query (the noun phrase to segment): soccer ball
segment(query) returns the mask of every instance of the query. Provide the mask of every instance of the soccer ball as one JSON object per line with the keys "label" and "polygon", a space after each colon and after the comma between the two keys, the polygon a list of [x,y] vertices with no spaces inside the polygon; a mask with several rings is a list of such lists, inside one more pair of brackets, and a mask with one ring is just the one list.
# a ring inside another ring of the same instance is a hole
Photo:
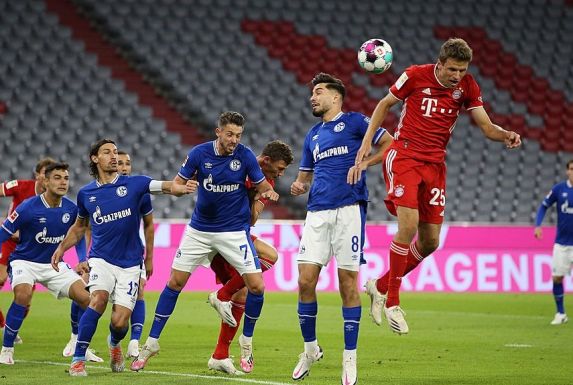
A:
{"label": "soccer ball", "polygon": [[393,58],[392,48],[387,42],[381,39],[370,39],[363,43],[358,51],[358,62],[362,68],[369,72],[377,74],[383,73],[390,68]]}

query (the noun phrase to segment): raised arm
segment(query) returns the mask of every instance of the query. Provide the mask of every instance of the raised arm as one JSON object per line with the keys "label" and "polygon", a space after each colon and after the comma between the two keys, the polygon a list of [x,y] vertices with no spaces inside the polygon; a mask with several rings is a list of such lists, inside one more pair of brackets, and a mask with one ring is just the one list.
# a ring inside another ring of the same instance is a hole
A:
{"label": "raised arm", "polygon": [[58,264],[62,259],[66,251],[70,248],[76,244],[84,237],[86,230],[88,226],[88,218],[83,218],[78,216],[74,224],[70,228],[63,241],[59,245],[52,256],[51,263],[53,268],[57,271],[59,271]]}
{"label": "raised arm", "polygon": [[375,133],[385,119],[391,107],[401,101],[389,92],[384,98],[380,100],[371,116],[367,131],[363,139],[362,144],[357,154],[355,163],[358,165],[361,162],[370,154],[372,147],[372,141]]}
{"label": "raised arm", "polygon": [[299,171],[296,179],[291,185],[291,195],[296,196],[303,194],[309,191],[312,182],[313,176],[313,172],[305,171]]}
{"label": "raised arm", "polygon": [[487,113],[483,107],[478,107],[470,110],[474,120],[488,139],[499,142],[504,142],[508,149],[519,147],[521,143],[520,135],[515,132],[506,130],[496,124],[492,123]]}
{"label": "raised arm", "polygon": [[384,154],[393,141],[392,135],[385,131],[377,146],[376,145],[377,151],[364,159],[359,164],[355,165],[349,169],[347,176],[347,183],[354,184],[361,180],[362,172],[371,166],[381,163],[383,159]]}

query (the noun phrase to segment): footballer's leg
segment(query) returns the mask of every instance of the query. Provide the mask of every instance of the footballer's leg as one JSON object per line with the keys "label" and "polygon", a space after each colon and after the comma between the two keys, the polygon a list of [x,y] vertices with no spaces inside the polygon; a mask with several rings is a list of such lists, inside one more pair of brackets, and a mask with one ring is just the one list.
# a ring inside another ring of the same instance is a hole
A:
{"label": "footballer's leg", "polygon": [[230,300],[232,313],[237,325],[238,326],[233,327],[224,322],[221,322],[220,332],[215,350],[208,362],[208,367],[211,369],[216,370],[235,375],[241,375],[245,373],[236,369],[230,356],[229,352],[230,346],[237,332],[244,313],[247,290],[248,289],[244,288],[234,294]]}
{"label": "footballer's leg", "polygon": [[132,363],[130,369],[134,371],[138,371],[144,368],[148,360],[159,352],[160,348],[158,341],[161,334],[166,324],[174,309],[181,291],[187,282],[191,274],[189,271],[180,271],[172,267],[170,279],[161,294],[156,307],[154,320],[148,337],[138,356]]}
{"label": "footballer's leg", "polygon": [[357,383],[357,345],[361,314],[361,307],[359,293],[357,288],[358,276],[358,271],[347,270],[340,268],[338,270],[340,292],[343,305],[342,312],[344,323],[343,330],[345,347],[343,353],[342,368],[341,383],[347,385],[353,385]]}
{"label": "footballer's leg", "polygon": [[299,287],[298,318],[304,342],[304,352],[299,355],[299,359],[293,371],[292,376],[293,380],[301,380],[309,374],[311,366],[322,358],[323,354],[322,350],[318,344],[316,333],[316,321],[318,309],[316,293],[316,287],[322,266],[316,264],[306,263],[299,263],[298,267],[299,273],[298,283]]}
{"label": "footballer's leg", "polygon": [[[127,354],[128,357],[136,358],[139,353],[139,340],[140,340],[145,320],[145,308],[144,291],[146,280],[143,275],[140,279],[139,286],[138,296],[131,317],[130,321],[131,325],[131,336],[130,341],[128,345]],[[144,268],[141,270],[144,272]]]}
{"label": "footballer's leg", "polygon": [[33,281],[29,282],[16,283],[19,281],[13,280],[12,283],[14,286],[13,290],[14,294],[14,299],[6,315],[6,322],[4,332],[2,349],[0,352],[0,364],[13,365],[14,361],[13,357],[15,340],[25,317],[27,309],[31,301],[33,290]]}
{"label": "footballer's leg", "polygon": [[242,275],[248,291],[245,304],[243,331],[239,338],[239,343],[241,351],[241,359],[240,364],[243,371],[247,373],[251,372],[254,367],[254,362],[252,344],[252,339],[254,332],[255,325],[261,313],[264,301],[264,283],[261,272],[256,272],[252,273],[246,273]]}
{"label": "footballer's leg", "polygon": [[202,266],[207,264],[214,254],[212,246],[213,240],[213,234],[198,231],[189,226],[187,226],[179,247],[173,260],[170,278],[160,296],[156,306],[154,318],[149,335],[137,358],[131,363],[130,370],[137,371],[143,369],[150,358],[158,353],[160,349],[158,341],[163,330],[176,305],[179,295],[193,272],[198,266]]}

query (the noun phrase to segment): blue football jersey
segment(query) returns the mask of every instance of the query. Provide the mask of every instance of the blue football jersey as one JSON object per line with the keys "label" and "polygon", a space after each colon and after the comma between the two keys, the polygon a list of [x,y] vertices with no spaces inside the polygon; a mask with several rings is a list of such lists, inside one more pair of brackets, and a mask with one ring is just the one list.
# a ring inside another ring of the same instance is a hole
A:
{"label": "blue football jersey", "polygon": [[[314,173],[308,201],[308,210],[313,211],[333,209],[353,204],[360,201],[368,201],[368,192],[366,182],[366,172],[364,172],[360,181],[353,185],[347,183],[348,170],[354,165],[356,156],[368,127],[369,118],[359,113],[352,112],[344,113],[340,112],[332,121],[319,123],[312,127],[305,138],[299,170]],[[373,139],[373,144],[377,144],[384,133],[385,129],[379,128]]]}
{"label": "blue football jersey", "polygon": [[555,185],[543,201],[542,205],[548,208],[555,204],[557,205],[557,230],[555,243],[569,246],[573,245],[573,187],[568,180]]}
{"label": "blue football jersey", "polygon": [[197,230],[207,232],[221,232],[249,230],[250,226],[250,207],[245,182],[247,177],[256,184],[263,182],[265,178],[254,153],[247,147],[239,143],[231,155],[219,155],[216,145],[216,141],[210,141],[197,146],[190,151],[179,172],[179,177],[189,180],[196,174],[199,185],[196,205],[189,225]]}
{"label": "blue football jersey", "polygon": [[50,207],[43,194],[26,200],[5,220],[0,231],[0,243],[10,238],[16,231],[20,230],[20,239],[15,250],[10,256],[10,261],[17,260],[24,260],[39,263],[51,263],[51,258],[54,252],[66,235],[76,218],[78,210],[75,204],[67,198],[63,198],[59,207]]}
{"label": "blue football jersey", "polygon": [[92,243],[89,253],[89,258],[100,258],[116,266],[126,268],[142,264],[143,246],[139,233],[141,217],[142,201],[149,192],[150,176],[118,176],[110,183],[104,184],[94,181],[80,189],[77,196],[78,210],[78,216],[82,218],[89,218],[92,234]]}

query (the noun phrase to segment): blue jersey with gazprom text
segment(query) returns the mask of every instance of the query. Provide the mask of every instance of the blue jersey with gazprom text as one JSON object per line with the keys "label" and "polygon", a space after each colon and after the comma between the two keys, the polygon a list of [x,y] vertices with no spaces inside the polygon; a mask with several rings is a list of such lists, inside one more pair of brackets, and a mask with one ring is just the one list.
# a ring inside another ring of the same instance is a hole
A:
{"label": "blue jersey with gazprom text", "polygon": [[110,183],[104,184],[94,181],[80,189],[77,196],[78,208],[78,216],[82,218],[89,218],[92,234],[92,243],[89,253],[89,258],[100,258],[113,265],[125,268],[136,266],[141,264],[143,252],[143,245],[139,235],[142,201],[149,192],[150,176],[118,176]]}
{"label": "blue jersey with gazprom text", "polygon": [[65,237],[69,229],[75,221],[78,210],[75,204],[65,196],[58,207],[50,207],[43,194],[28,199],[18,206],[4,222],[0,231],[0,243],[10,238],[16,231],[20,231],[20,239],[15,250],[10,256],[10,261],[17,260],[24,260],[37,263],[51,264],[51,258],[55,250]]}
{"label": "blue jersey with gazprom text", "polygon": [[[329,122],[321,122],[312,127],[305,138],[299,170],[314,173],[308,201],[308,211],[315,211],[333,209],[353,204],[360,201],[368,201],[368,192],[366,184],[366,172],[364,172],[360,181],[353,185],[347,183],[348,170],[355,164],[355,158],[368,127],[369,118],[359,113],[351,112],[345,113],[341,112]],[[384,129],[378,128],[372,142],[376,145],[384,133]]]}
{"label": "blue jersey with gazprom text", "polygon": [[256,184],[263,182],[265,178],[254,153],[247,147],[239,143],[231,155],[220,155],[217,149],[217,141],[210,141],[194,147],[189,153],[178,174],[182,178],[189,180],[196,174],[199,185],[196,205],[189,225],[196,230],[207,232],[223,232],[249,230],[250,224],[250,210],[249,201],[245,184],[247,177]]}
{"label": "blue jersey with gazprom text", "polygon": [[556,204],[557,210],[557,230],[555,243],[568,246],[573,246],[573,186],[568,180],[555,185],[545,198],[543,201],[537,216],[536,224],[538,227],[541,223],[545,214],[546,210],[554,204]]}

